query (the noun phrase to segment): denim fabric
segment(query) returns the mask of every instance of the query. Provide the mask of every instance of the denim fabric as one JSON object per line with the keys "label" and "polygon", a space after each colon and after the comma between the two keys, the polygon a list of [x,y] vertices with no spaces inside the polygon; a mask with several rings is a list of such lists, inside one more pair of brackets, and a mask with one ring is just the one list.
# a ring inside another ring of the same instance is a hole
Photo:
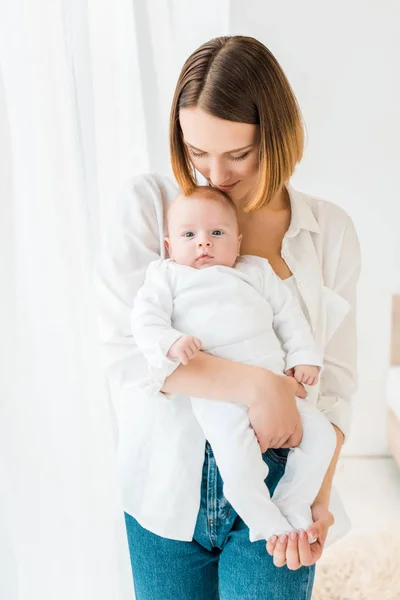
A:
{"label": "denim fabric", "polygon": [[[304,567],[292,572],[286,567],[276,568],[266,550],[265,541],[250,543],[249,530],[223,495],[222,489],[223,485],[210,445],[206,443],[205,457],[202,480],[200,509],[192,542],[175,541],[156,535],[141,527],[133,517],[125,513],[125,517],[135,590],[137,600],[310,600],[316,566]],[[269,473],[266,481],[271,495],[284,472],[288,450],[267,450],[263,457],[269,468]]]}

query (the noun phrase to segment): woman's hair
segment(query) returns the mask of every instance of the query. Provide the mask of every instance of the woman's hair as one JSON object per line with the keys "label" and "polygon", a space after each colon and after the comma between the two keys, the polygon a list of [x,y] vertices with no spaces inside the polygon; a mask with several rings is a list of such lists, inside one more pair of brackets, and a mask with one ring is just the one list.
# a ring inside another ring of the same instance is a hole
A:
{"label": "woman's hair", "polygon": [[294,94],[282,69],[272,53],[260,42],[254,38],[241,36],[226,36],[216,38],[202,45],[187,59],[180,73],[173,100],[170,118],[170,148],[172,168],[177,181],[183,192],[188,195],[196,184],[195,171],[184,143],[179,120],[179,112],[181,108],[197,107],[214,116],[227,120],[258,125],[260,134],[259,151],[259,175],[256,193],[247,205],[246,210],[251,211],[264,207],[291,177],[297,164],[302,159],[304,143],[304,132],[301,112]]}

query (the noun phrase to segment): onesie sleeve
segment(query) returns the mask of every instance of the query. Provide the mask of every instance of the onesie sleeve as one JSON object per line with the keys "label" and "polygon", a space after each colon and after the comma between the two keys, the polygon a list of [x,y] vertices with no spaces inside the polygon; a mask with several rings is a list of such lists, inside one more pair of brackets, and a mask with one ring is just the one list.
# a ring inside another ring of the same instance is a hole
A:
{"label": "onesie sleeve", "polygon": [[267,260],[263,258],[263,292],[273,311],[273,328],[281,343],[285,354],[286,365],[285,371],[301,364],[318,366],[321,370],[323,366],[322,358],[318,351],[308,322],[302,311],[299,303],[285,284],[275,273]]}
{"label": "onesie sleeve", "polygon": [[150,371],[153,380],[151,386],[153,392],[160,392],[165,380],[180,364],[179,359],[169,359],[167,355],[169,348],[184,334],[171,326],[171,319],[173,308],[173,296],[169,279],[168,266],[169,261],[157,260],[148,266],[144,283],[138,291],[134,302],[134,306],[131,315],[131,326],[135,341],[149,363]]}

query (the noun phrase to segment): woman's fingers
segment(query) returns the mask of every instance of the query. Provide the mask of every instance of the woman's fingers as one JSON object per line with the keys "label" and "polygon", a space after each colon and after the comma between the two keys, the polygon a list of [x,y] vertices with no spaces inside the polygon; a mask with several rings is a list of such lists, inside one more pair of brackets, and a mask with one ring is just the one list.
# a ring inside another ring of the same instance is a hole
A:
{"label": "woman's fingers", "polygon": [[295,394],[296,394],[296,396],[302,399],[306,399],[307,397],[307,393],[303,385],[304,384],[298,383]]}
{"label": "woman's fingers", "polygon": [[297,570],[302,566],[300,561],[298,543],[298,535],[296,531],[292,531],[289,536],[286,553],[286,560],[288,569],[293,570]]}
{"label": "woman's fingers", "polygon": [[280,567],[287,565],[288,569],[292,570],[296,570],[303,566],[311,566],[319,559],[322,554],[322,546],[318,541],[314,544],[310,545],[308,540],[307,533],[303,530],[299,533],[292,531],[289,537],[283,533],[279,537],[273,536],[267,541],[266,548],[269,555],[273,557],[274,566]]}
{"label": "woman's fingers", "polygon": [[311,566],[314,562],[310,546],[306,532],[302,530],[299,535],[298,548],[299,554],[299,558],[301,565],[306,566]]}
{"label": "woman's fingers", "polygon": [[299,446],[302,440],[303,435],[303,431],[302,426],[300,421],[300,424],[296,426],[295,430],[291,435],[280,447],[287,448],[293,448]]}
{"label": "woman's fingers", "polygon": [[276,567],[283,567],[286,563],[286,552],[288,539],[286,534],[281,534],[278,539],[274,552],[273,557],[273,562]]}
{"label": "woman's fingers", "polygon": [[270,556],[273,556],[275,548],[277,543],[278,538],[275,534],[274,536],[271,536],[268,540],[266,546],[267,551]]}
{"label": "woman's fingers", "polygon": [[284,445],[288,439],[286,435],[286,437],[276,438],[274,439],[269,447],[269,448],[274,449],[278,449],[285,446]]}

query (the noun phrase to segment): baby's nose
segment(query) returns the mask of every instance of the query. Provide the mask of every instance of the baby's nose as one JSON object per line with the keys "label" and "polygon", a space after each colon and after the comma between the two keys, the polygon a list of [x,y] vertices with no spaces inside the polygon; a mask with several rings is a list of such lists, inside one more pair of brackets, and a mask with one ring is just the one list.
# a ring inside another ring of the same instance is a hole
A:
{"label": "baby's nose", "polygon": [[198,241],[198,247],[211,247],[211,241],[207,239],[203,239]]}

